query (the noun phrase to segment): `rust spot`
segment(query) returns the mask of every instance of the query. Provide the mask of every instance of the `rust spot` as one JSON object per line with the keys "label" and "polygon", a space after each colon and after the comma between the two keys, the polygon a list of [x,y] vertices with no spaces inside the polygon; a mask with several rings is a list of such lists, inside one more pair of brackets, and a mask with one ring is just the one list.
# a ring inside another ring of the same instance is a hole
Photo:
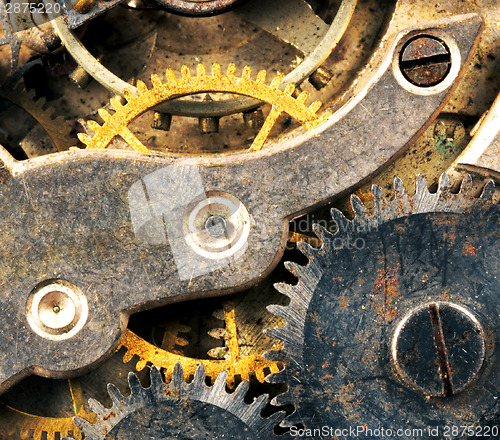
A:
{"label": "rust spot", "polygon": [[463,256],[476,256],[476,251],[477,251],[481,248],[477,248],[473,246],[470,244],[466,243],[464,246]]}
{"label": "rust spot", "polygon": [[106,421],[116,416],[116,413],[113,411],[102,419],[105,421]]}
{"label": "rust spot", "polygon": [[349,304],[349,298],[345,297],[339,297],[339,301],[340,307],[344,311]]}
{"label": "rust spot", "polygon": [[375,308],[378,314],[388,321],[391,321],[397,314],[394,308],[394,300],[400,296],[399,287],[399,282],[397,277],[397,273],[399,269],[399,265],[394,269],[378,270],[377,280],[375,282],[375,288],[371,291],[375,293],[375,297],[373,301],[370,301],[370,305]]}

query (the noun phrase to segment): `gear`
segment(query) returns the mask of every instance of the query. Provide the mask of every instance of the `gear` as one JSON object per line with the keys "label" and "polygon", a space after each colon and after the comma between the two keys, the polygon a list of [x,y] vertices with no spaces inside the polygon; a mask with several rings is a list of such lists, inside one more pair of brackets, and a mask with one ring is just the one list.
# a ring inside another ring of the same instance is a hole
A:
{"label": "gear", "polygon": [[142,82],[138,82],[139,95],[135,96],[131,91],[126,91],[125,96],[128,102],[124,104],[116,97],[111,99],[111,104],[116,113],[111,114],[105,109],[99,109],[99,116],[105,121],[102,126],[94,121],[88,121],[89,128],[95,132],[93,138],[84,133],[77,134],[79,138],[89,149],[99,149],[106,148],[116,136],[120,136],[137,151],[148,153],[147,147],[128,129],[128,125],[144,112],[166,101],[185,95],[206,92],[220,92],[233,93],[252,97],[271,104],[272,108],[257,136],[254,140],[250,150],[260,150],[268,136],[277,118],[284,112],[288,114],[309,129],[319,125],[328,118],[331,112],[325,112],[319,117],[317,113],[321,106],[321,101],[316,101],[308,107],[304,104],[308,96],[308,92],[303,92],[296,98],[292,97],[295,88],[292,84],[287,86],[284,91],[279,90],[281,76],[276,76],[269,85],[265,83],[266,71],[259,72],[256,80],[251,80],[251,70],[248,66],[244,68],[241,77],[236,76],[236,68],[235,64],[230,64],[227,71],[227,75],[222,75],[219,63],[213,65],[211,75],[207,75],[204,65],[198,64],[196,76],[192,77],[187,66],[183,66],[181,80],[176,79],[174,72],[169,68],[166,72],[166,80],[164,84],[158,75],[153,75],[151,79],[153,86],[151,90]]}
{"label": "gear", "polygon": [[269,310],[286,321],[285,327],[270,329],[266,334],[283,342],[282,350],[267,353],[266,358],[285,361],[285,370],[270,377],[271,383],[287,382],[290,390],[273,400],[273,404],[293,403],[296,411],[284,421],[288,427],[301,422],[305,427],[304,435],[308,438],[312,427],[330,426],[338,438],[375,438],[374,429],[398,430],[397,438],[433,438],[432,428],[443,434],[443,427],[464,425],[486,428],[498,423],[499,407],[495,391],[499,382],[499,353],[492,345],[500,337],[498,323],[499,260],[498,241],[499,206],[489,202],[494,190],[493,181],[486,186],[481,197],[477,199],[471,196],[472,180],[469,176],[462,183],[460,194],[451,194],[448,177],[442,174],[437,192],[431,195],[422,176],[417,177],[416,192],[412,198],[405,193],[401,179],[394,180],[395,199],[390,202],[385,201],[380,188],[373,186],[374,209],[371,215],[355,195],[351,200],[356,216],[352,222],[334,208],[331,215],[339,227],[335,235],[316,225],[315,232],[323,243],[317,250],[302,242],[299,248],[310,261],[305,267],[291,262],[287,267],[299,280],[296,285],[278,284],[276,288],[291,299],[286,307],[270,306]]}
{"label": "gear", "polygon": [[[68,150],[74,142],[74,138],[70,135],[71,129],[71,125],[61,116],[54,117],[54,109],[51,107],[47,107],[45,97],[35,100],[35,91],[31,90],[27,91],[21,82],[13,89],[6,87],[0,88],[0,97],[9,101],[21,108],[36,120],[47,134],[54,145],[56,149],[48,152],[63,151]],[[32,157],[47,153],[47,151],[24,151],[28,157]]]}
{"label": "gear", "polygon": [[212,387],[207,387],[205,383],[205,368],[201,365],[197,368],[192,383],[185,383],[182,368],[178,363],[174,369],[171,382],[167,385],[163,382],[161,372],[156,368],[151,368],[151,387],[143,388],[138,379],[133,373],[129,374],[130,396],[124,397],[114,385],[108,385],[108,392],[114,404],[109,410],[94,400],[89,403],[97,415],[97,421],[94,425],[76,416],[75,423],[84,432],[86,440],[103,440],[111,436],[116,439],[149,438],[185,438],[200,439],[227,438],[262,439],[275,438],[273,430],[284,414],[279,412],[265,419],[260,414],[268,398],[264,394],[250,404],[245,403],[244,398],[249,386],[248,382],[241,383],[232,395],[225,392],[227,373],[222,371]]}
{"label": "gear", "polygon": [[148,362],[157,367],[164,369],[164,373],[167,379],[171,378],[174,366],[178,363],[182,365],[186,380],[193,375],[198,365],[203,365],[208,376],[214,380],[223,370],[228,371],[228,382],[230,386],[234,386],[236,374],[244,380],[249,379],[253,373],[259,381],[263,382],[267,374],[273,373],[277,373],[280,369],[279,363],[265,359],[259,354],[241,357],[237,356],[231,357],[226,360],[202,359],[196,359],[187,357],[164,350],[148,342],[131,331],[127,330],[121,342],[121,346],[125,347],[127,351],[124,356],[124,363],[130,362],[134,355],[140,358],[136,365],[136,369],[140,371],[145,368]]}
{"label": "gear", "polygon": [[[246,47],[249,40],[253,39],[252,34],[260,30],[272,37],[273,43],[283,43],[280,49],[282,58],[289,57],[293,51],[297,52],[296,58],[276,70],[291,70],[284,79],[284,84],[299,84],[309,78],[314,86],[323,89],[333,76],[329,70],[321,67],[332,51],[340,41],[350,22],[356,7],[356,0],[343,0],[336,11],[335,16],[330,25],[318,16],[306,0],[281,0],[270,5],[262,0],[237,9],[236,15],[241,17],[240,31],[248,27],[249,38],[236,45]],[[123,96],[125,90],[133,88],[127,82],[110,71],[86,49],[78,37],[73,34],[64,18],[51,16],[54,29],[68,51],[79,65],[113,94]],[[161,107],[161,111],[170,114],[198,117],[218,117],[254,109],[260,105],[258,100],[240,99],[228,99],[222,106],[214,106],[213,103],[180,101],[170,108]],[[233,3],[233,1],[199,2],[159,0],[162,6],[177,4],[175,9],[187,12],[186,8],[190,3],[195,5],[195,9],[199,9],[202,2],[205,6],[201,9],[221,9],[223,3]],[[189,22],[184,21],[181,26],[193,26],[195,18],[189,18]],[[192,45],[182,49],[183,53],[194,53]],[[258,58],[262,56],[262,47],[259,46],[255,61],[260,62]],[[228,48],[224,46],[220,50],[219,57],[224,56],[223,52],[228,52]],[[162,52],[162,58],[169,58],[171,54]],[[232,38],[217,34],[216,38],[221,39]],[[228,26],[224,20],[219,26]],[[160,17],[160,26],[165,26]],[[241,56],[239,50],[235,56]],[[332,4],[327,9],[331,12]],[[270,52],[270,56],[274,57],[274,53]],[[302,26],[296,26],[299,21]],[[193,10],[192,6],[187,8]]]}
{"label": "gear", "polygon": [[[27,413],[2,403],[0,406],[0,416],[2,424],[6,424],[0,430],[0,439],[4,434],[10,438],[19,438],[23,440],[29,438],[35,440],[56,440],[66,435],[73,435],[76,440],[82,439],[82,434],[76,427],[73,422],[73,417],[46,417]],[[86,412],[83,405],[83,396],[79,380],[77,379],[71,379],[68,381],[75,414],[82,418],[92,422],[96,420],[95,414]]]}
{"label": "gear", "polygon": [[[57,418],[43,417],[25,413],[9,407],[3,406],[0,410],[2,418],[6,420],[8,425],[5,429],[6,435],[13,436],[18,429],[20,430],[20,437],[22,440],[29,438],[30,432],[33,431],[33,440],[41,440],[45,438],[48,440],[55,440],[63,436],[72,434],[75,440],[82,440],[81,432],[75,427],[72,417],[62,418]],[[81,417],[93,422],[95,419],[95,414],[87,414],[85,412],[77,414]]]}

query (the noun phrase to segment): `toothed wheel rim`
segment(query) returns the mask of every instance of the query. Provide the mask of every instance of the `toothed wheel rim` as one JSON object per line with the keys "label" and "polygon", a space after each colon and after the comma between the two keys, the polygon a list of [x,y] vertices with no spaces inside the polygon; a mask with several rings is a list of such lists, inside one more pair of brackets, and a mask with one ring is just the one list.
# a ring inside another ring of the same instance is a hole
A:
{"label": "toothed wheel rim", "polygon": [[156,368],[151,369],[151,387],[143,388],[137,377],[133,373],[129,373],[130,396],[123,396],[113,384],[108,385],[108,393],[114,405],[110,408],[105,408],[95,400],[90,399],[89,404],[97,415],[97,422],[92,424],[80,418],[75,417],[75,424],[82,430],[87,440],[122,439],[176,438],[182,434],[183,438],[210,439],[222,436],[224,438],[261,439],[274,438],[273,429],[284,415],[278,412],[266,419],[260,415],[267,399],[267,395],[262,395],[250,404],[245,403],[244,398],[248,388],[248,382],[242,382],[232,394],[225,392],[227,373],[223,372],[218,377],[213,386],[207,387],[205,383],[205,371],[203,366],[198,367],[191,383],[184,382],[182,368],[177,364],[170,384],[164,384],[160,371]]}
{"label": "toothed wheel rim", "polygon": [[251,70],[248,66],[244,68],[240,77],[236,75],[236,68],[235,64],[230,64],[227,70],[227,75],[222,75],[220,65],[216,64],[212,66],[211,74],[207,74],[204,65],[198,64],[196,76],[192,76],[188,67],[184,65],[181,71],[181,79],[177,79],[174,72],[169,68],[166,72],[166,83],[157,74],[150,77],[153,86],[150,90],[143,82],[137,81],[138,95],[129,90],[125,91],[126,104],[122,104],[120,98],[111,98],[111,104],[116,113],[110,114],[107,110],[99,109],[99,115],[105,122],[101,125],[94,121],[88,121],[89,128],[96,134],[91,137],[87,134],[79,133],[78,138],[90,149],[102,149],[108,147],[115,137],[120,136],[134,149],[140,152],[149,153],[148,148],[128,129],[128,125],[139,116],[148,110],[164,102],[186,95],[207,92],[226,92],[248,96],[270,104],[272,108],[259,132],[253,142],[250,150],[260,150],[264,144],[276,120],[282,113],[286,113],[308,129],[315,127],[325,121],[331,113],[326,111],[320,117],[317,113],[321,106],[321,101],[315,101],[309,106],[304,105],[308,97],[308,92],[301,92],[296,99],[292,95],[295,89],[294,84],[289,84],[284,91],[280,91],[281,76],[276,76],[270,84],[266,84],[266,72],[261,70],[254,81],[251,77]]}
{"label": "toothed wheel rim", "polygon": [[[466,179],[459,195],[450,194],[448,178],[443,175],[437,194],[429,194],[424,179],[418,178],[416,195],[412,198],[407,196],[400,180],[395,183],[396,196],[394,202],[385,202],[378,187],[373,190],[375,205],[371,215],[355,196],[352,200],[356,217],[351,223],[337,210],[331,212],[339,227],[339,234],[333,235],[321,228],[315,229],[323,244],[318,250],[301,243],[300,249],[310,259],[306,267],[290,263],[287,268],[299,278],[298,285],[279,284],[276,288],[292,299],[287,307],[270,306],[270,311],[286,320],[286,325],[280,329],[271,329],[267,334],[284,342],[282,351],[268,353],[266,357],[285,361],[285,370],[272,376],[270,382],[288,382],[289,391],[273,400],[275,404],[293,403],[297,411],[284,421],[288,427],[301,422],[307,429],[323,425],[341,429],[335,434],[340,438],[365,438],[367,431],[344,434],[349,427],[397,429],[425,429],[430,420],[437,420],[439,425],[464,425],[487,426],[498,417],[498,408],[490,384],[498,382],[499,353],[494,351],[494,340],[500,337],[495,312],[498,308],[498,206],[485,202],[492,193],[492,184],[487,187],[481,200],[467,196],[471,179]],[[425,303],[438,300],[457,304],[471,310],[489,335],[484,366],[472,383],[452,397],[432,397],[423,395],[405,384],[397,374],[390,357],[390,346],[395,327],[408,311]],[[360,249],[334,246],[334,241],[339,238],[345,243],[361,237],[366,245]],[[423,431],[422,438],[431,438],[431,433]],[[404,433],[399,438],[414,438]]]}

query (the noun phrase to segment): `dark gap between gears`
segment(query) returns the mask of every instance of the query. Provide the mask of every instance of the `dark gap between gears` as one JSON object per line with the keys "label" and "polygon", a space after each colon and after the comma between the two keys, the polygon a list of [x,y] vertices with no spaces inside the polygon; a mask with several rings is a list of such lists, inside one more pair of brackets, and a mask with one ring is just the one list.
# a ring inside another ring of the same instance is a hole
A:
{"label": "dark gap between gears", "polygon": [[451,63],[451,54],[439,54],[428,57],[412,60],[401,61],[400,64],[401,68],[410,69],[416,67],[421,67],[430,65],[435,64],[447,63]]}

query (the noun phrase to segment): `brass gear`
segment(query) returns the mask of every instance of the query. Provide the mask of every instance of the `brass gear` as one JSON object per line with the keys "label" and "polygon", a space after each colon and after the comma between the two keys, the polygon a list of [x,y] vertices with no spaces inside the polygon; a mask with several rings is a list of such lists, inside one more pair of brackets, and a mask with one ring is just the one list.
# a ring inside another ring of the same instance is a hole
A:
{"label": "brass gear", "polygon": [[252,97],[269,104],[272,108],[252,144],[250,151],[260,150],[265,142],[274,124],[281,113],[286,113],[296,120],[307,129],[315,128],[332,114],[328,111],[319,116],[317,113],[323,104],[319,101],[315,101],[309,106],[304,105],[308,97],[308,92],[301,92],[296,99],[292,95],[295,89],[293,84],[287,85],[284,91],[279,90],[282,75],[277,75],[270,84],[266,84],[266,71],[260,71],[255,80],[251,79],[251,68],[247,66],[243,69],[241,77],[236,76],[236,64],[230,64],[227,70],[227,75],[222,75],[220,65],[216,63],[212,67],[211,75],[207,75],[206,70],[202,63],[197,66],[196,76],[192,76],[188,67],[184,65],[181,70],[181,78],[177,79],[172,69],[167,69],[165,84],[158,75],[152,75],[151,80],[153,86],[150,90],[142,81],[137,81],[138,96],[128,89],[125,93],[126,104],[122,104],[121,98],[115,97],[111,99],[111,105],[116,112],[112,114],[103,108],[98,110],[99,116],[105,121],[103,125],[91,120],[88,123],[89,128],[96,134],[92,137],[84,133],[78,133],[78,138],[89,149],[102,149],[108,147],[115,137],[120,136],[134,149],[140,152],[149,153],[148,148],[128,129],[128,125],[139,116],[148,110],[164,102],[187,95],[208,92],[232,93]]}
{"label": "brass gear", "polygon": [[170,380],[176,363],[181,364],[186,380],[194,374],[198,365],[203,364],[206,370],[206,375],[214,381],[222,371],[227,370],[228,374],[228,386],[233,387],[237,381],[235,376],[239,376],[243,380],[249,379],[251,375],[255,375],[256,379],[262,383],[267,375],[281,371],[281,363],[264,359],[261,354],[256,354],[248,356],[240,357],[237,345],[232,345],[229,359],[220,360],[210,359],[196,359],[169,352],[158,347],[148,342],[128,329],[125,333],[119,347],[124,347],[127,351],[124,356],[124,362],[127,363],[136,355],[139,359],[136,365],[136,369],[140,371],[145,368],[148,362],[160,368],[164,369],[166,380]]}
{"label": "brass gear", "polygon": [[[44,439],[53,440],[64,437],[71,434],[75,440],[79,440],[83,439],[81,431],[73,424],[73,417],[63,417],[59,418],[39,416],[20,411],[7,405],[2,404],[0,407],[0,415],[2,420],[6,421],[6,425],[0,432],[0,437],[3,432],[11,438],[17,433],[22,440],[27,439],[40,440]],[[96,418],[95,414],[86,412],[83,408],[83,399],[77,378],[73,380],[69,379],[69,383],[75,412],[74,414],[90,422],[95,422]],[[34,436],[29,437],[32,431]]]}

